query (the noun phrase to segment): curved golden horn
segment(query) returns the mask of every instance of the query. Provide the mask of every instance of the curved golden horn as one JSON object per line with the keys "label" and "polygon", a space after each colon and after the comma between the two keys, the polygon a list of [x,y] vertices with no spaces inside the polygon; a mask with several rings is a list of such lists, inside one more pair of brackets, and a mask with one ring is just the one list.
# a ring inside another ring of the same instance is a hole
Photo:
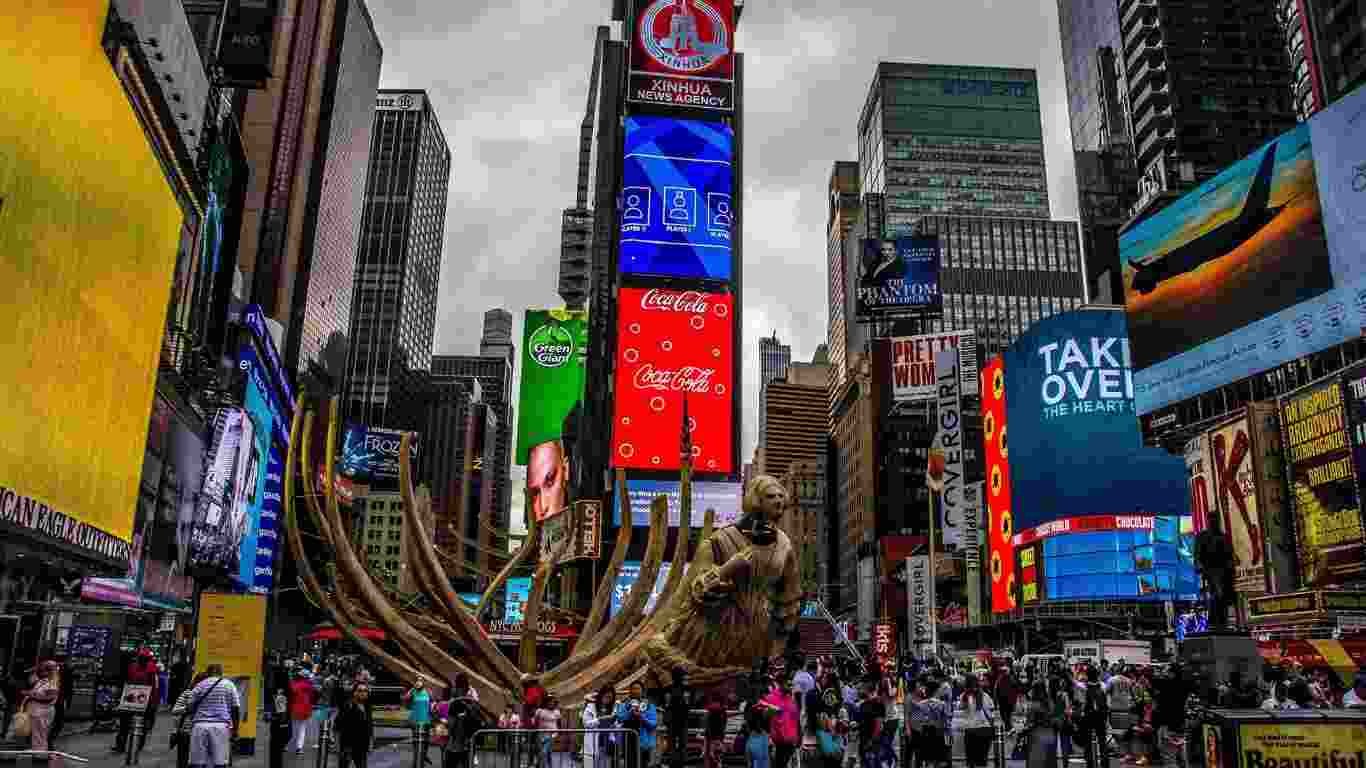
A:
{"label": "curved golden horn", "polygon": [[[301,394],[297,399],[291,427],[289,447],[287,451],[283,495],[286,540],[299,570],[300,582],[307,595],[324,608],[348,639],[406,683],[414,683],[419,675],[419,670],[396,658],[368,639],[360,635],[359,631],[325,594],[304,551],[295,508],[295,478],[298,473],[299,455],[296,451],[302,450],[307,464],[307,434],[312,425],[312,411],[308,412],[305,419],[305,396]],[[300,444],[301,423],[305,420],[308,427],[304,428],[305,444]]]}
{"label": "curved golden horn", "polygon": [[[496,598],[497,593],[516,570],[524,566],[527,559],[537,551],[540,525],[533,515],[527,517],[527,535],[521,545],[495,577],[483,594],[475,613],[476,617],[482,617],[487,604]],[[524,508],[531,509],[529,497]]]}
{"label": "curved golden horn", "polygon": [[430,591],[429,596],[442,612],[460,637],[466,650],[479,667],[492,674],[492,679],[508,688],[514,688],[519,680],[517,670],[497,649],[470,615],[459,604],[459,599],[437,557],[434,546],[418,515],[418,505],[412,483],[411,456],[412,433],[404,432],[401,437],[399,451],[399,483],[405,524],[411,532],[412,553],[408,559],[419,575],[419,579]]}

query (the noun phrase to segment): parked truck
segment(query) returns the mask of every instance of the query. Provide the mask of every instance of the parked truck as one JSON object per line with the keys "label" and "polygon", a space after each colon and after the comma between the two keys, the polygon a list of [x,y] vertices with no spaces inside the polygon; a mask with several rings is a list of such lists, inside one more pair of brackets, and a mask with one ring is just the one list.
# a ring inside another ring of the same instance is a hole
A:
{"label": "parked truck", "polygon": [[1146,666],[1151,664],[1151,643],[1147,641],[1140,641],[1113,639],[1103,639],[1086,641],[1064,641],[1064,655],[1069,665],[1084,663],[1098,664],[1104,660],[1112,665],[1119,662],[1129,665],[1141,665]]}

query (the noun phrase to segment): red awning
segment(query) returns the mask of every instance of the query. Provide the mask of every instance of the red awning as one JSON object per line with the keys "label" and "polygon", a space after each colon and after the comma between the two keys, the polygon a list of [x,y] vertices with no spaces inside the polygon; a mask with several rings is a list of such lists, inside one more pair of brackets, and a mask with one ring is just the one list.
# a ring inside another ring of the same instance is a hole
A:
{"label": "red awning", "polygon": [[[337,627],[328,625],[319,627],[304,638],[311,641],[323,641],[340,640],[344,638],[342,631]],[[375,628],[361,628],[357,631],[361,637],[375,641],[384,641],[386,637],[385,631]]]}

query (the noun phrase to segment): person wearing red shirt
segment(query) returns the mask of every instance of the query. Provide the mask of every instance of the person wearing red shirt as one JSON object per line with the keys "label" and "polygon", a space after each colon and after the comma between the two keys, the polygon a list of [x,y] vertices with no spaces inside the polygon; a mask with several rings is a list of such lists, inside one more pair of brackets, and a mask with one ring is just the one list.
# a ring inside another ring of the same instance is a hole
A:
{"label": "person wearing red shirt", "polygon": [[312,682],[302,671],[296,670],[289,688],[288,699],[288,707],[291,719],[292,733],[291,742],[297,755],[302,753],[306,740],[308,724],[311,720],[317,692]]}
{"label": "person wearing red shirt", "polygon": [[[143,713],[144,725],[142,735],[136,748],[140,752],[145,744],[147,735],[153,728],[160,698],[158,688],[158,668],[152,652],[146,647],[139,649],[125,670],[124,685],[149,685],[153,688],[148,699],[147,710]],[[128,737],[133,725],[134,713],[121,713],[116,741],[111,750],[116,753],[125,752],[128,742]]]}

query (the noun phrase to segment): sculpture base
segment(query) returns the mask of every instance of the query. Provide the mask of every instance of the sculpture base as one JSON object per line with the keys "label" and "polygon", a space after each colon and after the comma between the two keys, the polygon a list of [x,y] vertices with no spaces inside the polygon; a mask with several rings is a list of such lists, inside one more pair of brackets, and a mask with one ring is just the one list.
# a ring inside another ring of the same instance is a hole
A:
{"label": "sculpture base", "polygon": [[1258,650],[1256,641],[1246,634],[1241,634],[1231,631],[1217,631],[1206,633],[1187,635],[1181,646],[1181,658],[1185,663],[1194,685],[1194,693],[1207,702],[1212,701],[1214,690],[1219,683],[1230,681],[1236,675],[1243,681],[1260,679],[1264,662]]}

